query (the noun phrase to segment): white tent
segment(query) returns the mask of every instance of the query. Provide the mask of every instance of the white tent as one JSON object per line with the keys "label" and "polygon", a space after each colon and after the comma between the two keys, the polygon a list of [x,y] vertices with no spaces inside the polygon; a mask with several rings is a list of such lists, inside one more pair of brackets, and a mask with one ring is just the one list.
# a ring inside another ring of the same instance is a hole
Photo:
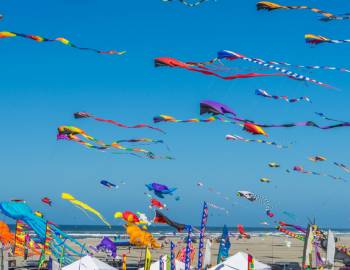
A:
{"label": "white tent", "polygon": [[116,270],[116,268],[114,268],[107,264],[101,261],[96,258],[90,256],[86,256],[78,260],[71,264],[62,268],[62,270]]}
{"label": "white tent", "polygon": [[[175,259],[175,264],[176,270],[185,270],[185,264],[183,262],[176,260]],[[160,260],[157,261],[151,264],[150,270],[159,270],[160,268]],[[163,256],[162,255],[162,260],[164,265],[164,269],[166,269],[167,261],[167,255]],[[139,268],[139,270],[143,270],[145,268]]]}
{"label": "white tent", "polygon": [[[234,255],[228,258],[223,262],[209,269],[210,270],[247,270],[248,268],[248,254],[243,252],[239,252]],[[254,269],[257,270],[271,270],[271,267],[254,259]]]}

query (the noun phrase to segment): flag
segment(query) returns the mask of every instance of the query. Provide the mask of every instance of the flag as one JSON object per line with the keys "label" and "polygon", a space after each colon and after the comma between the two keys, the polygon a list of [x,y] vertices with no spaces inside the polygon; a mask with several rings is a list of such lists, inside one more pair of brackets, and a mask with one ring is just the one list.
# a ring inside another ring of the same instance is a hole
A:
{"label": "flag", "polygon": [[208,217],[208,207],[206,202],[204,202],[202,216],[201,224],[199,241],[198,256],[198,270],[202,270],[203,258],[204,238],[205,234],[207,221]]}
{"label": "flag", "polygon": [[190,258],[191,248],[191,237],[192,227],[191,225],[187,225],[186,228],[188,232],[186,248],[185,253],[185,270],[190,270],[190,266],[191,262]]}
{"label": "flag", "polygon": [[175,253],[174,248],[175,250],[175,245],[171,240],[170,245],[170,269],[172,270],[176,270],[175,259]]}
{"label": "flag", "polygon": [[164,266],[163,257],[161,254],[159,261],[160,265],[159,266],[159,270],[164,270]]}
{"label": "flag", "polygon": [[144,266],[144,270],[150,270],[152,260],[151,253],[148,247],[146,248],[145,257]]}
{"label": "flag", "polygon": [[208,269],[206,268],[211,265],[211,247],[212,243],[210,239],[207,239],[206,243],[204,259],[203,263],[204,269]]}
{"label": "flag", "polygon": [[253,255],[247,254],[248,256],[248,270],[253,270],[255,269],[254,264],[254,258],[251,256]]}
{"label": "flag", "polygon": [[122,259],[122,270],[126,270],[127,269],[126,266],[126,256],[127,255],[123,254]]}
{"label": "flag", "polygon": [[221,239],[220,244],[217,260],[217,264],[218,264],[224,260],[229,256],[229,250],[231,246],[228,229],[226,225],[224,225]]}

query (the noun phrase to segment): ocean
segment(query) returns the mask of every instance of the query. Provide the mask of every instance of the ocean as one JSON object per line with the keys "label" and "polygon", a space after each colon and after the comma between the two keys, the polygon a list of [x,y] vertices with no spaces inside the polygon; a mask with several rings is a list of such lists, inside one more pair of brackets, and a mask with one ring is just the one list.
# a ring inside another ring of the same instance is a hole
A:
{"label": "ocean", "polygon": [[[99,225],[62,225],[58,227],[72,237],[81,239],[84,238],[100,238],[104,236],[114,237],[118,236],[122,238],[126,238],[125,230],[123,226],[112,226],[112,228],[108,228],[107,226]],[[273,227],[245,227],[244,230],[252,236],[275,235],[285,235],[278,231]],[[147,229],[156,237],[163,236],[174,236],[176,231],[176,230],[168,226],[151,226]],[[206,233],[215,236],[221,235],[222,227],[207,227]],[[350,229],[332,229],[335,234],[340,235],[350,235]],[[238,235],[237,228],[235,227],[228,227],[230,235],[234,236]],[[177,236],[181,237],[186,235],[186,231],[181,233],[176,233]],[[199,235],[198,231],[194,231],[194,235]],[[12,231],[14,229],[14,225],[10,225]]]}

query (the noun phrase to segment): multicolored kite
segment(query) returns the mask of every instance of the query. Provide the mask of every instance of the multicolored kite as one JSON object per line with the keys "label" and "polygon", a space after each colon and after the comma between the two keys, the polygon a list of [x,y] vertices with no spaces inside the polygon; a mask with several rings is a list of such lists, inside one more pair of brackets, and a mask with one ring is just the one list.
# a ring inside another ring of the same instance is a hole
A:
{"label": "multicolored kite", "polygon": [[311,43],[309,44],[317,45],[323,43],[332,43],[336,44],[345,43],[350,43],[350,39],[341,40],[337,40],[331,39],[330,38],[318,35],[311,34],[307,34],[304,36],[305,38],[306,43]]}
{"label": "multicolored kite", "polygon": [[[160,57],[162,58],[158,58],[154,59],[155,67],[163,67],[165,66],[175,68],[182,68],[190,71],[202,73],[202,74],[207,75],[215,76],[222,79],[226,80],[230,80],[248,78],[258,77],[275,76],[283,76],[285,75],[277,74],[273,74],[253,73],[239,74],[227,76],[223,76],[215,72],[202,63],[188,62],[182,62],[174,58],[164,57]],[[210,60],[209,64],[212,63]]]}
{"label": "multicolored kite", "polygon": [[83,50],[87,50],[95,52],[99,54],[117,55],[121,55],[127,52],[124,51],[118,52],[114,50],[104,51],[99,50],[92,48],[88,48],[80,47],[72,43],[68,40],[65,38],[61,37],[53,39],[51,39],[35,35],[17,33],[15,32],[2,31],[4,32],[0,32],[0,38],[20,37],[33,40],[39,42],[60,42],[65,45],[69,46],[76,49]]}
{"label": "multicolored kite", "polygon": [[161,198],[164,198],[164,195],[172,195],[176,188],[169,188],[168,186],[154,182],[152,183],[144,185],[148,188],[149,191],[153,191],[155,195]]}
{"label": "multicolored kite", "polygon": [[52,206],[52,202],[50,198],[46,197],[45,197],[41,199],[42,202],[50,206]]}
{"label": "multicolored kite", "polygon": [[271,11],[281,9],[291,9],[289,10],[298,9],[305,9],[320,14],[323,16],[320,20],[326,22],[332,20],[348,20],[350,19],[350,15],[346,14],[347,15],[335,15],[333,14],[319,9],[306,6],[286,6],[266,1],[261,1],[256,4],[257,8],[257,10],[266,10]]}
{"label": "multicolored kite", "polygon": [[160,210],[156,210],[155,212],[156,214],[153,221],[155,223],[166,224],[170,226],[175,228],[178,232],[182,232],[186,227],[186,225],[185,224],[181,224],[174,221],[170,219],[159,211]]}
{"label": "multicolored kite", "polygon": [[335,180],[341,180],[345,181],[345,179],[341,177],[335,176],[329,174],[316,172],[312,171],[306,170],[301,166],[294,166],[293,169],[293,171],[299,172],[305,174],[309,174],[313,175],[324,176],[329,177]]}

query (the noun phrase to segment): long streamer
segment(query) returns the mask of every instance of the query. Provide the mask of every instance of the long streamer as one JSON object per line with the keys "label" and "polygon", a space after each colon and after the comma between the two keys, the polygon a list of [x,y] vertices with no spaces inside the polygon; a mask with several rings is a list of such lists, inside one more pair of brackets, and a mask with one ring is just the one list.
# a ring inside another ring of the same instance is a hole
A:
{"label": "long streamer", "polygon": [[293,103],[304,100],[308,102],[311,102],[311,100],[307,97],[306,96],[297,98],[288,98],[288,96],[281,96],[273,95],[269,94],[266,90],[260,89],[256,89],[255,94],[264,97],[274,99],[282,99],[289,103]]}
{"label": "long streamer", "polygon": [[80,47],[72,43],[68,40],[65,38],[61,37],[53,39],[51,39],[35,35],[25,34],[13,32],[6,31],[2,31],[1,33],[0,31],[0,38],[23,37],[22,38],[30,39],[39,42],[60,42],[65,45],[69,46],[76,49],[83,50],[87,50],[92,51],[98,54],[119,55],[126,53],[127,52],[123,51],[119,52],[114,50],[104,51],[92,48],[88,48]]}
{"label": "long streamer", "polygon": [[96,117],[93,115],[87,112],[77,112],[73,114],[75,119],[87,118],[91,118],[97,121],[108,123],[115,125],[119,127],[126,128],[147,128],[159,131],[163,133],[165,133],[164,131],[158,128],[145,124],[139,124],[131,126],[126,125],[121,123],[114,120],[110,120]]}
{"label": "long streamer", "polygon": [[282,145],[275,142],[272,142],[260,139],[246,139],[242,137],[241,136],[228,134],[228,135],[225,136],[225,139],[228,140],[236,141],[251,142],[264,143],[262,144],[272,145],[278,148],[288,148],[288,146]]}
{"label": "long streamer", "polygon": [[292,9],[290,10],[297,9],[306,9],[311,11],[322,15],[323,16],[320,20],[326,22],[332,20],[348,20],[350,19],[350,15],[347,14],[343,15],[335,15],[331,13],[321,10],[317,8],[314,8],[303,5],[304,6],[286,6],[271,2],[265,1],[261,1],[256,4],[257,8],[257,10],[266,10],[271,11],[281,9]]}

